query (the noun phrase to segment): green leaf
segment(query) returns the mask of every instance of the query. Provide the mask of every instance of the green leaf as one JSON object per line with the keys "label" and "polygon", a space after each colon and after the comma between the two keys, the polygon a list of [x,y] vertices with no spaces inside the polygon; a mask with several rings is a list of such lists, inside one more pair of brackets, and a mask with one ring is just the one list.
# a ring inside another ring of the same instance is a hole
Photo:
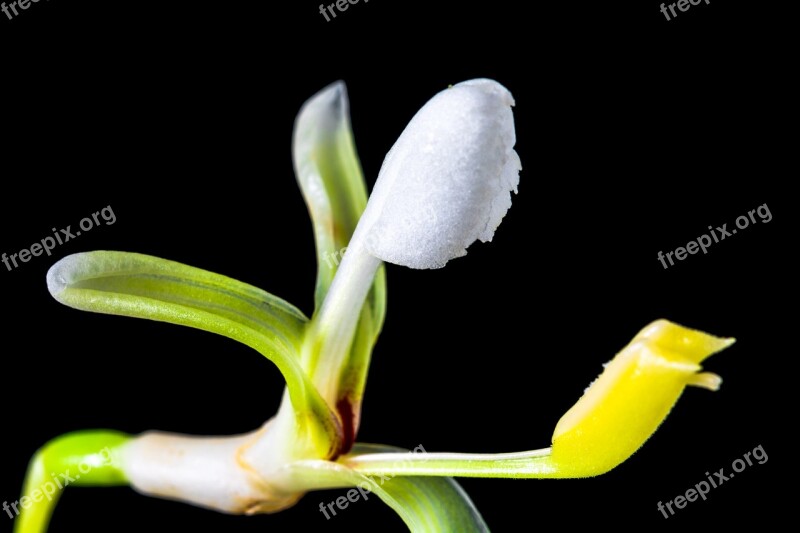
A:
{"label": "green leaf", "polygon": [[48,273],[48,286],[52,295],[61,303],[81,310],[148,319],[192,327],[232,338],[256,350],[274,363],[284,376],[294,411],[301,425],[311,424],[309,436],[318,448],[338,448],[340,439],[338,422],[303,370],[298,355],[307,320],[297,309],[280,299],[250,285],[219,275],[171,261],[134,253],[99,251],[68,256],[53,266]]}
{"label": "green leaf", "polygon": [[[293,156],[296,175],[312,219],[317,251],[318,271],[315,295],[316,311],[320,309],[349,241],[367,202],[366,186],[354,144],[349,115],[349,103],[344,82],[336,82],[317,93],[304,104],[296,119],[293,138]],[[386,306],[386,284],[385,269],[381,266],[378,270],[362,310],[349,354],[341,371],[336,406],[345,427],[345,450],[349,449],[359,424],[361,403],[372,351],[384,321]],[[309,338],[308,342],[314,346],[307,351],[311,358],[303,362],[307,370],[315,369],[318,339]]]}
{"label": "green leaf", "polygon": [[[399,515],[413,533],[468,533],[489,532],[488,527],[476,507],[461,486],[451,478],[409,477],[394,477],[385,481],[380,478],[375,479],[370,483],[375,493]],[[397,448],[384,446],[357,444],[354,448],[354,453],[372,453],[399,452]]]}
{"label": "green leaf", "polygon": [[66,257],[54,266],[48,276],[48,287],[55,297],[68,305],[70,301],[83,302],[91,307],[71,305],[80,309],[103,313],[152,318],[138,313],[134,315],[105,307],[103,303],[76,299],[76,289],[101,291],[110,294],[116,293],[147,298],[215,314],[254,329],[265,331],[288,352],[297,353],[308,319],[294,306],[258,288],[221,275],[160,258],[135,253],[96,251]]}
{"label": "green leaf", "polygon": [[361,168],[355,149],[350,122],[346,85],[342,82],[336,82],[318,92],[303,105],[296,119],[293,135],[293,157],[296,177],[309,210],[313,225],[317,251],[318,271],[315,300],[318,310],[332,281],[342,256],[367,202],[366,188]]}
{"label": "green leaf", "polygon": [[45,533],[53,511],[63,490],[68,486],[112,486],[127,485],[128,481],[122,469],[119,454],[121,447],[130,440],[130,436],[116,431],[93,430],[71,433],[54,439],[37,451],[30,463],[23,488],[22,496],[30,502],[27,509],[23,509],[14,525],[15,533]]}
{"label": "green leaf", "polygon": [[[293,477],[302,487],[320,489],[357,487],[361,498],[368,498],[372,492],[399,514],[412,533],[472,533],[489,532],[488,527],[470,498],[454,479],[442,477],[400,477],[380,476],[370,477],[338,463],[322,461],[304,461],[289,466],[293,471]],[[357,443],[353,448],[352,455],[367,454],[380,455],[386,453],[399,457],[425,456],[389,446]]]}

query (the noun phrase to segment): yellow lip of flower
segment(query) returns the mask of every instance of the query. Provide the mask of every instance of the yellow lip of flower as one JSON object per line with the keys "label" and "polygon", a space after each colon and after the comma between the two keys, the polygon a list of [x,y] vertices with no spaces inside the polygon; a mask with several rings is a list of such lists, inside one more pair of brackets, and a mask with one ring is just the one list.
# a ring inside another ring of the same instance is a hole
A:
{"label": "yellow lip of flower", "polygon": [[556,477],[586,477],[602,474],[612,469],[632,455],[654,432],[667,415],[688,384],[714,390],[719,388],[722,379],[715,374],[702,372],[699,363],[709,356],[733,344],[734,338],[720,338],[661,319],[648,325],[610,362],[596,381],[589,386],[582,397],[559,421],[554,432],[551,460],[556,468]]}

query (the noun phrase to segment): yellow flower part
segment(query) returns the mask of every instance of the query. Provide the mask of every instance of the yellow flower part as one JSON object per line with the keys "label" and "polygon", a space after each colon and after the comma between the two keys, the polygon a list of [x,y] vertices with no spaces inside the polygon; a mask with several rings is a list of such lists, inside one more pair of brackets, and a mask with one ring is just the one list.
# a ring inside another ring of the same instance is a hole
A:
{"label": "yellow flower part", "polygon": [[700,363],[709,356],[726,348],[736,341],[732,338],[719,338],[700,331],[690,329],[662,319],[648,325],[610,362],[596,381],[592,383],[578,402],[560,419],[553,434],[551,455],[552,477],[570,478],[595,476],[609,471],[630,457],[655,431],[668,414],[688,384],[717,391],[722,379],[715,374],[701,371]]}

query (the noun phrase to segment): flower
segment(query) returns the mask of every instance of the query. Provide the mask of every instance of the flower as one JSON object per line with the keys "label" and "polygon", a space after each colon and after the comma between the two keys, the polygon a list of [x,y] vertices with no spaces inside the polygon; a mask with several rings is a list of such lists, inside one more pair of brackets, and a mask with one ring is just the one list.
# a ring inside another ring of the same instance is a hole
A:
{"label": "flower", "polygon": [[[296,175],[313,221],[318,260],[314,313],[310,319],[288,302],[250,285],[180,263],[134,253],[99,251],[66,256],[49,270],[46,283],[55,300],[76,309],[162,321],[202,329],[240,341],[274,362],[286,380],[286,390],[278,412],[256,431],[232,437],[199,437],[150,432],[135,437],[107,430],[74,433],[54,439],[33,456],[24,491],[29,495],[47,482],[47,473],[89,464],[98,466],[73,484],[98,486],[128,484],[145,494],[179,500],[228,513],[252,514],[277,511],[292,505],[308,491],[336,487],[366,487],[398,512],[412,531],[466,532],[487,531],[487,526],[465,492],[449,476],[541,478],[593,476],[608,471],[634,453],[655,430],[688,384],[716,389],[719,377],[699,372],[702,359],[734,342],[660,320],[643,329],[617,356],[556,427],[550,448],[506,454],[403,453],[394,447],[356,443],[364,387],[371,354],[385,317],[386,289],[383,260],[416,268],[437,268],[462,255],[474,240],[489,241],[510,205],[510,191],[516,191],[521,166],[516,153],[511,93],[495,81],[481,79],[461,83],[438,94],[418,112],[387,156],[369,202],[353,142],[345,86],[340,82],[327,87],[304,104],[295,124],[293,150]],[[46,498],[25,509],[14,526],[19,533],[45,532],[56,499]],[[347,247],[341,263],[325,259]],[[370,476],[382,476],[380,486]]]}

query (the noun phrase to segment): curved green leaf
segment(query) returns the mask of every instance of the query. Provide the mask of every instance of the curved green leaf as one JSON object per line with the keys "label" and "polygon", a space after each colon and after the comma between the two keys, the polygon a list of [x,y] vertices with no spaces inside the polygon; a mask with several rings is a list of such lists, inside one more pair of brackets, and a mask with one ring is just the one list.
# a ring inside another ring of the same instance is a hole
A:
{"label": "curved green leaf", "polygon": [[[215,314],[251,328],[270,333],[271,337],[288,352],[297,353],[308,320],[300,310],[285,301],[258,288],[225,276],[157,257],[127,252],[95,251],[68,256],[52,267],[48,275],[48,288],[57,299],[64,298],[90,306],[79,309],[109,314],[119,314],[112,308],[104,307],[102,303],[75,299],[75,289],[89,289],[111,294],[115,293],[143,297]],[[151,318],[137,313],[138,318]]]}
{"label": "curved green leaf", "polygon": [[[490,530],[470,498],[454,479],[442,477],[417,477],[367,476],[342,464],[323,461],[302,461],[289,466],[300,487],[317,489],[357,487],[362,497],[367,498],[372,492],[399,514],[412,533],[484,533]],[[385,453],[404,457],[425,455],[405,451],[391,446],[356,443],[351,454],[380,455]]]}
{"label": "curved green leaf", "polygon": [[[367,202],[366,186],[354,144],[349,115],[349,106],[346,87],[343,82],[336,82],[317,93],[304,104],[296,119],[293,138],[293,158],[297,180],[309,209],[313,225],[317,251],[318,269],[315,295],[316,309],[320,309],[349,241]],[[384,322],[386,305],[386,286],[385,269],[381,266],[378,270],[363,308],[348,356],[341,371],[336,406],[345,427],[346,442],[345,449],[349,449],[359,424],[361,403],[372,350]],[[318,339],[309,338],[312,348],[306,351],[311,358],[303,362],[307,370],[315,369],[317,362],[314,357],[318,352]]]}
{"label": "curved green leaf", "polygon": [[[375,493],[400,515],[412,533],[468,533],[489,532],[488,527],[476,507],[461,486],[451,478],[401,477],[393,477],[385,481],[381,478],[370,480]],[[385,446],[358,444],[353,449],[353,453],[384,453],[401,451],[396,448]]]}
{"label": "curved green leaf", "polygon": [[335,274],[342,256],[367,202],[366,187],[354,144],[349,115],[349,105],[345,83],[339,81],[328,86],[313,96],[303,105],[296,118],[293,135],[293,159],[297,181],[308,207],[314,229],[318,263],[318,272],[315,296],[316,308],[320,307]]}
{"label": "curved green leaf", "polygon": [[99,251],[68,256],[53,266],[48,273],[48,286],[53,296],[61,303],[81,310],[155,320],[192,327],[232,338],[256,350],[274,363],[284,376],[295,414],[302,426],[312,430],[309,436],[319,448],[332,449],[339,448],[340,430],[337,420],[303,370],[297,354],[307,320],[299,311],[287,303],[257,288],[226,277],[171,261],[134,253]]}

